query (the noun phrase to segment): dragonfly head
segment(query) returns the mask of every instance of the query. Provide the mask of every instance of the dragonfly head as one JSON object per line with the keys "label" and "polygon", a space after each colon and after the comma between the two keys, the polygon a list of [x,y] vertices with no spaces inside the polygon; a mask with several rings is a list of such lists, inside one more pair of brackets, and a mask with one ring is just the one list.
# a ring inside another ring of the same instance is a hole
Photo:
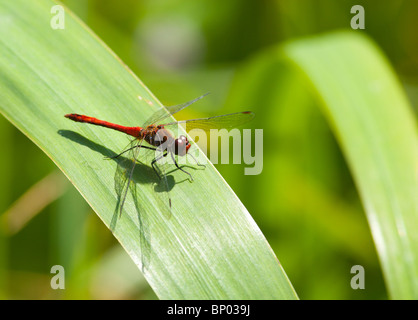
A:
{"label": "dragonfly head", "polygon": [[175,154],[179,156],[185,156],[191,146],[191,145],[187,138],[183,135],[182,134],[179,138],[175,139],[174,145],[175,149]]}

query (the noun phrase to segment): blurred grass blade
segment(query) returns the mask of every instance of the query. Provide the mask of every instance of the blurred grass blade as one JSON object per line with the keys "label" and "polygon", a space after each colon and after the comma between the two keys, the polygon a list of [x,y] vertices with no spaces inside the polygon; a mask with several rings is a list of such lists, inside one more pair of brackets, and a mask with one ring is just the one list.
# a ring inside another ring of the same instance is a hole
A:
{"label": "blurred grass blade", "polygon": [[368,38],[348,33],[337,33],[325,37],[291,43],[284,47],[284,51],[306,74],[322,100],[323,109],[340,143],[356,183],[365,208],[384,273],[390,296],[397,299],[418,299],[418,216],[417,197],[418,193],[417,164],[418,156],[416,123],[412,110],[396,77],[385,58]]}
{"label": "blurred grass blade", "polygon": [[[259,97],[267,85],[270,90],[269,103],[276,104],[284,98],[277,98],[277,87],[287,88],[290,93],[280,88],[281,94],[285,96],[292,94],[292,98],[287,98],[296,114],[304,114],[303,108],[310,107],[303,95],[298,95],[292,85],[298,78],[308,80],[309,89],[316,95],[342,149],[356,184],[365,209],[379,257],[390,297],[397,299],[418,299],[418,210],[417,203],[418,187],[417,168],[418,158],[417,135],[415,117],[396,76],[387,61],[376,46],[366,37],[353,33],[340,32],[291,42],[260,54],[242,70],[233,86],[230,102],[235,105],[264,101]],[[284,125],[289,120],[280,119]],[[365,270],[367,278],[367,265]]]}
{"label": "blurred grass blade", "polygon": [[[236,196],[214,168],[208,165],[205,170],[193,170],[194,183],[176,183],[171,191],[173,206],[171,218],[167,219],[154,186],[157,181],[154,172],[147,166],[138,164],[134,176],[137,198],[128,197],[121,219],[115,211],[117,200],[114,183],[115,161],[104,161],[102,157],[116,155],[127,143],[126,137],[114,131],[72,122],[64,118],[64,114],[76,112],[86,114],[125,125],[140,125],[161,105],[140,81],[81,23],[66,10],[65,15],[65,28],[55,30],[50,27],[51,9],[56,3],[48,0],[36,1],[10,1],[0,0],[0,110],[4,116],[24,133],[50,157],[72,182],[107,226],[111,228],[115,236],[134,261],[144,272],[145,277],[160,299],[293,299],[297,297],[282,268],[255,222]],[[175,171],[169,175],[177,182],[185,180],[181,172]]]}
{"label": "blurred grass blade", "polygon": [[13,205],[4,212],[0,218],[0,229],[1,227],[6,235],[13,235],[20,231],[24,226],[47,206],[57,199],[67,190],[68,182],[60,172],[54,171],[43,178],[26,191],[22,196],[17,199]]}

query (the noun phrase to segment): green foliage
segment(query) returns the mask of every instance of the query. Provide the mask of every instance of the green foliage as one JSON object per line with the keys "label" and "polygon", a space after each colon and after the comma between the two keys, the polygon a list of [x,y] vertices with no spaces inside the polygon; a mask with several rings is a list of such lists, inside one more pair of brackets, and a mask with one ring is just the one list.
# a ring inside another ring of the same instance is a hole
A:
{"label": "green foliage", "polygon": [[23,132],[45,152],[68,177],[115,236],[141,270],[158,296],[163,299],[183,298],[192,299],[295,299],[296,295],[269,245],[246,209],[211,164],[204,170],[194,170],[195,183],[190,184],[179,171],[171,173],[176,182],[171,192],[173,207],[169,216],[158,194],[156,176],[148,166],[139,164],[134,176],[134,188],[119,219],[117,207],[120,195],[113,180],[118,161],[104,161],[104,157],[115,156],[126,144],[126,138],[121,134],[68,121],[63,115],[73,112],[82,113],[124,124],[136,119],[140,124],[161,105],[142,83],[100,42],[76,19],[67,15],[64,30],[54,30],[46,23],[50,18],[49,10],[53,3],[49,1],[25,3],[25,11],[20,11],[23,2],[16,1],[12,3],[1,3],[1,10],[11,16],[8,35],[0,40],[2,55],[0,63],[2,95],[1,110],[5,117]]}
{"label": "green foliage", "polygon": [[[246,101],[254,103],[260,96],[260,91],[265,92],[266,80],[272,92],[275,88],[284,86],[287,91],[285,99],[273,91],[267,101],[262,98],[260,101],[282,107],[277,109],[284,117],[282,124],[291,120],[286,114],[295,110],[282,110],[300,108],[298,120],[305,126],[306,108],[310,106],[304,95],[299,93],[305,89],[297,88],[304,79],[294,73],[299,72],[309,80],[309,89],[319,101],[322,109],[343,151],[360,194],[382,265],[387,285],[391,296],[396,299],[414,299],[418,297],[418,235],[415,231],[418,221],[418,210],[416,198],[418,182],[414,173],[418,156],[416,125],[410,106],[396,78],[387,62],[375,46],[368,38],[356,36],[352,33],[336,33],[331,35],[287,43],[276,50],[270,50],[256,57],[239,75],[231,95],[231,104],[238,105]],[[280,141],[280,133],[274,137],[269,135],[270,141]],[[277,111],[275,119],[280,117]],[[296,84],[292,84],[296,77]]]}
{"label": "green foliage", "polygon": [[[52,1],[29,2],[0,0],[0,111],[10,121],[0,118],[2,153],[0,160],[0,210],[7,212],[0,217],[0,298],[83,298],[156,298],[146,281],[160,298],[205,298],[214,297],[257,298],[297,298],[271,248],[276,254],[301,299],[372,299],[417,297],[417,226],[416,121],[403,91],[404,87],[413,106],[418,100],[416,48],[416,2],[366,3],[366,29],[318,36],[320,32],[349,27],[351,2],[326,0],[263,2],[243,2],[189,1],[63,1],[152,89],[148,91],[78,19],[67,11],[65,30],[50,29]],[[196,182],[188,183],[181,172],[169,173],[177,183],[172,190],[173,210],[171,217],[166,215],[153,171],[146,165],[139,165],[134,175],[136,197],[130,194],[121,219],[114,213],[119,198],[114,178],[117,162],[102,159],[121,151],[128,142],[122,134],[102,128],[73,123],[63,117],[64,113],[79,112],[127,125],[138,125],[161,105],[155,95],[167,106],[190,100],[206,92],[213,93],[177,116],[182,119],[249,110],[256,112],[256,118],[248,127],[264,129],[264,170],[259,176],[243,176],[244,165],[215,165],[234,193],[211,166],[203,170],[190,169]],[[50,267],[56,263],[66,267],[66,290],[50,290]],[[366,290],[350,289],[351,266],[363,265],[366,273]],[[45,153],[59,166],[105,223],[93,215],[77,191],[63,178],[49,179],[56,168]],[[21,223],[15,234],[1,232],[10,222]],[[397,76],[372,40],[378,44],[396,70]],[[51,194],[68,190],[55,203]],[[24,225],[28,210],[34,216]],[[35,201],[27,202],[27,194],[35,195]],[[38,182],[50,181],[46,190]],[[360,36],[366,31],[370,38]]]}

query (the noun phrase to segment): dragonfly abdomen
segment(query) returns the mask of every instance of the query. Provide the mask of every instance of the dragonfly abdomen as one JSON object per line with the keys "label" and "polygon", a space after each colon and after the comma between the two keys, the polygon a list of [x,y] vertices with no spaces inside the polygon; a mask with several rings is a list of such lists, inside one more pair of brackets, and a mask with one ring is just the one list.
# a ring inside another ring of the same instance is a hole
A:
{"label": "dragonfly abdomen", "polygon": [[113,129],[127,134],[133,136],[137,138],[141,137],[142,132],[144,128],[138,127],[128,127],[119,125],[102,120],[93,117],[82,115],[76,114],[72,113],[74,114],[66,114],[65,117],[77,122],[88,123],[104,127]]}

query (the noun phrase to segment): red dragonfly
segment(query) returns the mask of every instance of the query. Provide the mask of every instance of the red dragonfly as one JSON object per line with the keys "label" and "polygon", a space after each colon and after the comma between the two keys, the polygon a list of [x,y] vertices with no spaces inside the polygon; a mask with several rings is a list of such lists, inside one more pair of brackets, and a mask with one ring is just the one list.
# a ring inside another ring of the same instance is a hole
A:
{"label": "red dragonfly", "polygon": [[[188,175],[193,182],[193,176],[178,165],[175,156],[182,157],[188,155],[192,157],[199,166],[204,166],[195,159],[192,154],[188,154],[191,145],[186,136],[181,135],[176,139],[168,129],[180,125],[185,125],[187,131],[194,129],[201,129],[207,132],[211,129],[218,128],[233,128],[254,119],[255,114],[249,111],[233,113],[205,118],[194,119],[178,121],[161,124],[160,123],[171,116],[207,95],[207,93],[191,101],[178,105],[166,107],[157,111],[146,121],[142,127],[131,127],[119,125],[88,116],[76,114],[66,114],[65,117],[77,122],[87,123],[113,129],[124,133],[134,137],[130,144],[130,147],[112,158],[117,158],[128,151],[132,151],[131,166],[125,174],[128,182],[122,188],[120,210],[121,214],[132,179],[136,163],[141,149],[147,149],[161,152],[151,161],[151,165],[160,180],[164,181],[164,188],[167,193],[170,210],[171,210],[171,199],[168,193],[169,190],[166,176],[161,167],[157,169],[157,162],[167,156],[170,155],[177,168]],[[144,145],[144,141],[149,145]]]}

